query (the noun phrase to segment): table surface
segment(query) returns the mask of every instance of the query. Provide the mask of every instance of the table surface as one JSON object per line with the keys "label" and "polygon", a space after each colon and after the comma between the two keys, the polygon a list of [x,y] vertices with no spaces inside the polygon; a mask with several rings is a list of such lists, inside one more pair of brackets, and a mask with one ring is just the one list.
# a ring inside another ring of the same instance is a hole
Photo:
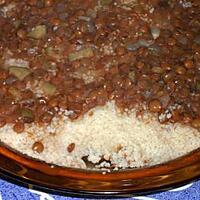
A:
{"label": "table surface", "polygon": [[[56,195],[52,195],[42,192],[25,188],[0,179],[0,200],[75,200],[78,198],[73,198],[60,196]],[[184,186],[179,188],[174,189],[166,192],[155,194],[154,194],[147,196],[141,196],[130,198],[128,199],[149,200],[200,200],[200,181],[199,181]]]}

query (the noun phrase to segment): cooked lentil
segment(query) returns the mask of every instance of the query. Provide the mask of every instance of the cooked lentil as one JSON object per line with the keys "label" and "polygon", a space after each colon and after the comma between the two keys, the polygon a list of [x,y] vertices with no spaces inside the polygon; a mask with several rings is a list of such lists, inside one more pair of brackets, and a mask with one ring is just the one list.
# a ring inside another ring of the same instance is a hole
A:
{"label": "cooked lentil", "polygon": [[39,154],[43,152],[44,150],[44,146],[42,142],[40,141],[38,141],[34,143],[32,147],[33,151],[39,153]]}

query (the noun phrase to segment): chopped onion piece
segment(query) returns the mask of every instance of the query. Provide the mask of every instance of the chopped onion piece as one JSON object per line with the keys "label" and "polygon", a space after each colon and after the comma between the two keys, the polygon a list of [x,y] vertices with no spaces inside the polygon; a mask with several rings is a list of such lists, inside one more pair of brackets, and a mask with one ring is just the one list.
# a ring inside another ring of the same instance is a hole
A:
{"label": "chopped onion piece", "polygon": [[56,90],[56,86],[48,82],[44,82],[41,86],[41,87],[43,91],[46,95],[51,96],[55,94],[57,89]]}
{"label": "chopped onion piece", "polygon": [[129,79],[133,82],[135,82],[135,73],[136,72],[132,71],[128,74]]}
{"label": "chopped onion piece", "polygon": [[6,59],[4,65],[9,67],[14,66],[24,68],[29,68],[29,62],[22,59],[8,58],[10,59]]}
{"label": "chopped onion piece", "polygon": [[151,29],[151,33],[153,37],[153,39],[157,39],[160,35],[160,29],[157,27],[156,26],[152,26]]}
{"label": "chopped onion piece", "polygon": [[10,67],[9,69],[9,73],[13,75],[19,79],[20,80],[22,80],[32,72],[27,68],[17,67]]}
{"label": "chopped onion piece", "polygon": [[47,33],[47,29],[45,25],[37,25],[39,26],[35,26],[28,34],[28,37],[35,39],[39,39],[43,38],[46,34]]}
{"label": "chopped onion piece", "polygon": [[154,45],[154,42],[150,40],[146,40],[143,39],[139,40],[139,41],[135,43],[131,43],[127,45],[127,49],[130,51],[135,51],[141,47],[148,47],[152,45],[153,43]]}
{"label": "chopped onion piece", "polygon": [[80,60],[80,59],[85,58],[89,58],[93,56],[94,56],[94,52],[93,52],[92,48],[87,48],[83,49],[79,51],[69,54],[68,58],[70,62],[71,61]]}
{"label": "chopped onion piece", "polygon": [[35,117],[34,116],[33,111],[29,109],[25,108],[22,108],[21,111],[21,117],[24,122],[29,123],[33,122]]}
{"label": "chopped onion piece", "polygon": [[111,4],[112,2],[112,0],[100,0],[100,5],[103,6],[107,6]]}
{"label": "chopped onion piece", "polygon": [[21,99],[22,95],[21,96],[21,91],[18,89],[14,87],[10,87],[8,91],[15,99],[17,101]]}

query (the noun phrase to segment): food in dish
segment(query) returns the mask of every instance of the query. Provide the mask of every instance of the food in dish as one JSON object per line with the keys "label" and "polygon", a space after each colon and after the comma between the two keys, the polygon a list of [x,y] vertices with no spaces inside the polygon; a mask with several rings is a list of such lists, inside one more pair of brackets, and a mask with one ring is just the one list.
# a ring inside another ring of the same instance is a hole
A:
{"label": "food in dish", "polygon": [[49,0],[33,0],[29,1],[0,1],[0,24],[2,28],[0,34],[0,141],[8,145],[15,150],[29,156],[49,163],[67,167],[105,169],[103,168],[115,169],[141,167],[156,165],[179,157],[200,147],[200,56],[199,13],[200,5],[198,1],[156,0],[88,0],[57,1]]}

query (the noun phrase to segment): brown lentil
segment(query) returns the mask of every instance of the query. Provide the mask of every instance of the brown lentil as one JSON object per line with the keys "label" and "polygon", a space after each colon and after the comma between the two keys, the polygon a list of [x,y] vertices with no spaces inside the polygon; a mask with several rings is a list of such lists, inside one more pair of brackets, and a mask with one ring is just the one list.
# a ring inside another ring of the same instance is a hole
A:
{"label": "brown lentil", "polygon": [[185,67],[188,69],[190,69],[194,67],[194,63],[190,60],[186,60],[184,63]]}
{"label": "brown lentil", "polygon": [[22,133],[23,132],[25,128],[24,123],[20,122],[18,122],[14,124],[13,129],[16,133]]}
{"label": "brown lentil", "polygon": [[70,154],[73,150],[74,152],[75,147],[75,143],[70,143],[67,148],[67,150]]}
{"label": "brown lentil", "polygon": [[44,150],[44,146],[42,142],[40,141],[38,141],[34,143],[32,147],[32,150],[38,153],[42,153]]}
{"label": "brown lentil", "polygon": [[46,0],[43,2],[46,4],[44,5],[48,7],[53,5],[53,0]]}
{"label": "brown lentil", "polygon": [[150,101],[149,106],[149,110],[152,112],[157,113],[161,111],[162,107],[162,106],[160,102],[160,101],[155,99],[155,100]]}
{"label": "brown lentil", "polygon": [[184,75],[186,73],[186,69],[185,68],[181,66],[177,66],[176,69],[176,73],[180,75]]}
{"label": "brown lentil", "polygon": [[194,128],[198,128],[199,130],[200,126],[200,117],[199,119],[195,119],[192,121],[192,125]]}

